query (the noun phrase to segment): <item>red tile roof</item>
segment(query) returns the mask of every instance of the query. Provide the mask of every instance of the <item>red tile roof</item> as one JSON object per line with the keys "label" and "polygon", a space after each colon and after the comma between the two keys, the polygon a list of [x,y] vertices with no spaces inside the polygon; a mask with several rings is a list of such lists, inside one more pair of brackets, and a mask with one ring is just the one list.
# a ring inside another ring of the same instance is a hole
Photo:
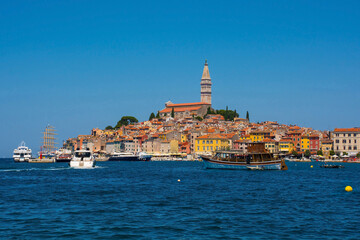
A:
{"label": "red tile roof", "polygon": [[334,132],[360,132],[360,128],[335,128]]}
{"label": "red tile roof", "polygon": [[223,134],[206,134],[208,135],[204,135],[197,138],[198,139],[228,139],[226,138],[228,137]]}
{"label": "red tile roof", "polygon": [[[200,106],[196,107],[188,107],[174,108],[174,112],[178,112],[193,111],[197,110],[201,108]],[[172,112],[172,108],[166,108],[160,111],[158,112],[163,113],[168,113]]]}
{"label": "red tile roof", "polygon": [[211,104],[203,102],[197,102],[193,103],[187,103],[173,104],[169,104],[168,103],[167,108],[176,107],[190,106],[199,105],[211,105]]}

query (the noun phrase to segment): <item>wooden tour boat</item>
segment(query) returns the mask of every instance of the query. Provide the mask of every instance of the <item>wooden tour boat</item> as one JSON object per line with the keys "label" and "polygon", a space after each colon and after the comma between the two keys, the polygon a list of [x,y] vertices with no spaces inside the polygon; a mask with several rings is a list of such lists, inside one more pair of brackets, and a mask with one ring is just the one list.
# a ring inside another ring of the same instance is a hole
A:
{"label": "wooden tour boat", "polygon": [[222,151],[217,151],[213,157],[209,156],[201,156],[205,168],[210,169],[233,169],[256,170],[287,170],[287,166],[285,163],[285,161],[277,157],[265,150],[265,144],[261,143],[251,143],[248,148],[248,153],[244,153],[236,150]]}

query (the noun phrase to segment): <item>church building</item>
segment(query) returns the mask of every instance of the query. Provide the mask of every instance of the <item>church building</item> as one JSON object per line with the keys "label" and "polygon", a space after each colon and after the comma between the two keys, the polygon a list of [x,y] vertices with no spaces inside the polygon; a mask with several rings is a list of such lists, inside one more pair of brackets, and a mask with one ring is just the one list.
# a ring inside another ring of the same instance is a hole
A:
{"label": "church building", "polygon": [[209,72],[207,61],[205,59],[205,63],[202,76],[200,85],[201,85],[201,102],[175,104],[169,101],[165,104],[165,108],[159,112],[160,116],[163,117],[170,116],[173,108],[174,112],[175,118],[181,118],[191,116],[199,116],[203,117],[207,113],[207,109],[211,106],[211,88],[212,84]]}

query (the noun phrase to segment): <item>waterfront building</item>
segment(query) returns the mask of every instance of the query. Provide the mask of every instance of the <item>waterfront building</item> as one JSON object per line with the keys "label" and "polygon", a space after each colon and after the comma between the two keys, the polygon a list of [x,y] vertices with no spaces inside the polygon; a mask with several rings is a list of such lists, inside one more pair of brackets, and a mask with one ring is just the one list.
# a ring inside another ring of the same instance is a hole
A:
{"label": "waterfront building", "polygon": [[304,152],[307,150],[310,150],[310,143],[309,136],[305,135],[303,136],[301,136],[301,151]]}
{"label": "waterfront building", "polygon": [[325,157],[329,157],[330,155],[330,151],[333,150],[333,140],[329,139],[325,139],[321,140],[321,149],[323,153],[323,154]]}
{"label": "waterfront building", "polygon": [[289,138],[283,137],[285,138],[280,139],[279,144],[279,152],[282,153],[286,154],[290,153],[294,150],[294,146],[293,142],[291,138]]}
{"label": "waterfront building", "polygon": [[198,153],[211,153],[217,150],[223,150],[230,149],[231,147],[231,143],[226,134],[208,134],[196,138],[195,143],[195,152]]}
{"label": "waterfront building", "polygon": [[190,147],[190,143],[188,142],[182,142],[180,143],[179,144],[179,152],[182,153],[190,154],[191,152]]}
{"label": "waterfront building", "polygon": [[166,141],[162,140],[160,143],[160,153],[163,154],[169,154],[171,151],[170,152],[171,148],[170,141]]}
{"label": "waterfront building", "polygon": [[356,155],[360,150],[360,128],[335,128],[332,135],[333,136],[334,144],[334,151],[339,152],[345,152],[351,155]]}
{"label": "waterfront building", "polygon": [[310,152],[316,154],[317,151],[320,150],[320,140],[319,135],[310,135],[309,138],[309,144]]}
{"label": "waterfront building", "polygon": [[251,140],[249,139],[245,140],[235,140],[233,143],[233,149],[235,150],[239,150],[243,153],[247,153],[247,149],[250,142],[251,144]]}
{"label": "waterfront building", "polygon": [[279,143],[276,141],[272,139],[266,138],[261,142],[265,143],[265,148],[268,152],[273,153],[278,153],[279,151]]}
{"label": "waterfront building", "polygon": [[150,138],[152,139],[145,140],[142,145],[142,150],[147,153],[152,154],[156,153],[160,153],[160,146],[161,144],[159,139],[157,138]]}
{"label": "waterfront building", "polygon": [[261,142],[266,138],[270,138],[270,136],[271,132],[269,131],[254,131],[250,132],[250,138],[252,142]]}
{"label": "waterfront building", "polygon": [[287,133],[287,136],[291,138],[293,142],[294,146],[296,150],[297,151],[301,151],[301,145],[300,147],[301,139],[302,131],[300,130],[292,130]]}

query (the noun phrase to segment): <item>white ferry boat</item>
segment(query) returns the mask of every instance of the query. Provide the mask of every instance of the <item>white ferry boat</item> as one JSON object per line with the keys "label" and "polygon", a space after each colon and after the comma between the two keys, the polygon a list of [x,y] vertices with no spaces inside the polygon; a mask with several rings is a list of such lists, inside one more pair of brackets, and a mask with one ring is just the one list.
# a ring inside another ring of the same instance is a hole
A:
{"label": "white ferry boat", "polygon": [[14,149],[13,156],[14,161],[17,162],[27,162],[31,159],[32,155],[32,150],[25,146],[25,142],[23,141],[20,146],[16,149]]}
{"label": "white ferry boat", "polygon": [[75,151],[69,164],[70,167],[75,168],[91,168],[95,167],[95,160],[93,156],[93,155],[89,149],[85,149],[81,150],[77,150]]}

